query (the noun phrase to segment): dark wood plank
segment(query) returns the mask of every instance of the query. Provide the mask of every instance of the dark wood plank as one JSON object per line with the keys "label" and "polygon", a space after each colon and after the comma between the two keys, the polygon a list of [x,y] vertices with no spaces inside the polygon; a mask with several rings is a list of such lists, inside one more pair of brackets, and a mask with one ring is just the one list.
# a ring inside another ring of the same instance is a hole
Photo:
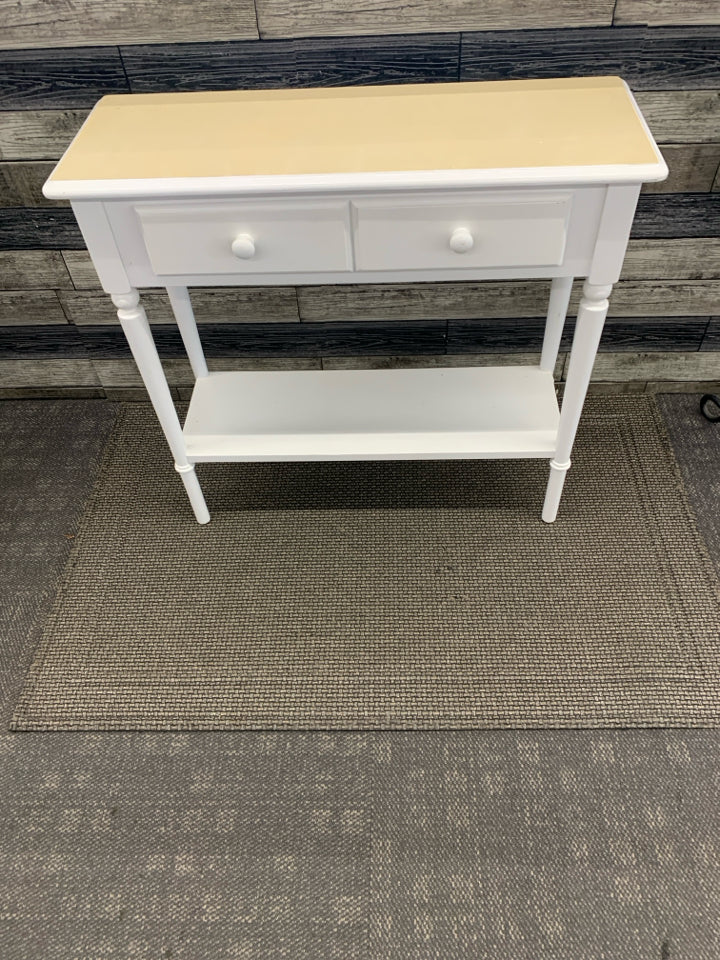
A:
{"label": "dark wood plank", "polygon": [[686,27],[657,27],[647,29],[643,43],[639,49],[632,73],[628,79],[633,88],[639,90],[712,89],[718,87],[718,50],[720,46],[720,26],[690,26]]}
{"label": "dark wood plank", "polygon": [[457,79],[459,56],[459,33],[395,37],[319,39],[156,46],[152,45],[123,48],[122,54],[132,90],[136,92],[153,92],[187,90],[250,89],[446,81]]}
{"label": "dark wood plank", "polygon": [[42,193],[42,187],[55,165],[54,161],[42,162],[0,162],[0,207],[36,207],[69,206],[68,201],[55,201],[46,199]]}
{"label": "dark wood plank", "polygon": [[88,357],[79,329],[70,324],[53,326],[38,326],[26,325],[9,328],[0,326],[0,360],[27,358],[84,358]]}
{"label": "dark wood plank", "polygon": [[[703,351],[720,351],[720,317],[715,317],[710,320],[700,348]],[[716,378],[720,384],[720,353]]]}
{"label": "dark wood plank", "polygon": [[[651,319],[615,318],[606,322],[600,346],[603,351],[683,351],[698,350],[708,323],[708,318],[687,317],[652,318]],[[544,328],[544,319],[509,319],[505,320],[451,320],[448,324],[448,354],[474,353],[540,352]],[[574,321],[570,317],[566,323],[560,349],[567,352],[570,348],[574,331]]]}
{"label": "dark wood plank", "polygon": [[68,50],[50,49],[11,51],[4,52],[0,58],[0,110],[30,109],[34,107],[74,109],[92,107],[99,98],[106,94],[130,92],[118,49],[113,47],[76,47]]}
{"label": "dark wood plank", "polygon": [[653,26],[687,24],[720,24],[720,6],[713,0],[645,0],[617,0],[614,17],[615,24],[648,24]]}
{"label": "dark wood plank", "polygon": [[84,244],[79,228],[71,209],[59,207],[47,208],[0,208],[0,249],[82,249]]}
{"label": "dark wood plank", "polygon": [[[72,288],[72,283],[63,258],[58,251],[18,250],[0,251],[0,289],[19,291],[31,289]],[[0,317],[0,325],[4,319]]]}
{"label": "dark wood plank", "polygon": [[576,29],[489,31],[462,33],[460,80],[491,80],[616,75],[627,77],[633,68],[635,54],[642,45],[645,33],[644,28],[603,28]]}
{"label": "dark wood plank", "polygon": [[[206,325],[201,328],[201,340],[207,357],[316,357],[359,353],[371,355],[388,353],[423,354],[445,352],[446,326],[444,322],[422,321],[397,324],[372,322],[311,324],[313,325],[266,323]],[[100,359],[120,359],[131,356],[124,337],[118,328],[85,326],[81,328],[83,341],[90,357]],[[167,358],[180,358],[186,355],[176,327],[172,325],[155,325],[152,331],[160,356]]]}
{"label": "dark wood plank", "polygon": [[21,110],[3,112],[0,116],[0,159],[5,160],[40,159],[58,160],[79,129],[87,115],[88,110]]}
{"label": "dark wood plank", "polygon": [[641,196],[631,234],[635,238],[720,237],[720,194],[669,194]]}
{"label": "dark wood plank", "polygon": [[714,88],[718,86],[717,50],[720,43],[720,30],[712,26],[647,29],[640,27],[621,27],[567,30],[494,31],[462,34],[461,78],[468,80],[601,75],[622,75],[634,90]]}
{"label": "dark wood plank", "polygon": [[260,36],[265,38],[396,33],[408,33],[479,29],[494,30],[542,27],[574,27],[611,24],[615,0],[556,0],[551,4],[538,4],[536,0],[483,0],[482,4],[474,0],[418,0],[389,3],[385,0],[366,0],[362,3],[348,0],[256,0]]}
{"label": "dark wood plank", "polygon": [[45,0],[0,0],[0,21],[3,25],[0,41],[0,48],[64,47],[82,44],[110,44],[159,41],[164,42],[258,37],[253,0],[214,0],[210,3],[199,3],[195,0],[173,0],[171,7],[163,0],[65,0],[61,3]]}

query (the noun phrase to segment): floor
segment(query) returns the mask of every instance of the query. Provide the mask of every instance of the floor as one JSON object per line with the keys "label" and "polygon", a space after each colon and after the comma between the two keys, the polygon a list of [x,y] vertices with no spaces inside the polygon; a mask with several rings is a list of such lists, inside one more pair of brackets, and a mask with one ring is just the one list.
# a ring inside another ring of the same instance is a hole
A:
{"label": "floor", "polygon": [[[118,958],[265,958],[456,960],[715,960],[720,954],[720,761],[720,731],[628,730],[434,733],[0,734],[0,956],[5,960],[114,960]],[[115,414],[107,401],[7,401],[0,404],[1,475],[0,554],[0,721],[5,728],[50,602]],[[720,428],[699,418],[697,398],[678,394],[659,399],[701,530],[720,570]]]}

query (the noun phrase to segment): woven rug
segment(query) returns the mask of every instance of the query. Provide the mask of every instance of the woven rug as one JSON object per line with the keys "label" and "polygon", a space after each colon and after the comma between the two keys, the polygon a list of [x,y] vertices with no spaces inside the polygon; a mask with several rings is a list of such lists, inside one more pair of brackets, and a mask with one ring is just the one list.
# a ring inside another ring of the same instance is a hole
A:
{"label": "woven rug", "polygon": [[720,587],[687,501],[660,417],[652,397],[592,398],[587,404],[557,522],[542,524],[540,513],[548,467],[544,461],[479,461],[234,464],[207,464],[197,468],[213,518],[207,527],[195,524],[152,411],[145,403],[123,406],[53,608],[11,723],[15,730],[410,729],[533,727],[716,726],[720,717]]}

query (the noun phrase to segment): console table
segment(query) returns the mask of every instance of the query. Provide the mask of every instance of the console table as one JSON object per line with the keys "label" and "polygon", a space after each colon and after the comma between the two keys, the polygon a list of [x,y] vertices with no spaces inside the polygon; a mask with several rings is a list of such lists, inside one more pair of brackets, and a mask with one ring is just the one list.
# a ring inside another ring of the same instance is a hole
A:
{"label": "console table", "polygon": [[[668,169],[626,84],[616,76],[595,78],[335,88],[106,96],[99,101],[44,186],[46,197],[69,199],[104,290],[110,295],[198,520],[206,523],[210,516],[193,465],[206,461],[479,458],[549,458],[551,470],[541,518],[554,521],[613,285],[619,277],[641,184],[666,177]],[[539,366],[326,371],[208,372],[188,292],[190,286],[373,283],[547,278],[551,283],[546,327]],[[138,290],[165,286],[196,379],[184,427],[179,422]],[[558,409],[553,374],[574,277],[586,277],[574,334],[562,406]]]}

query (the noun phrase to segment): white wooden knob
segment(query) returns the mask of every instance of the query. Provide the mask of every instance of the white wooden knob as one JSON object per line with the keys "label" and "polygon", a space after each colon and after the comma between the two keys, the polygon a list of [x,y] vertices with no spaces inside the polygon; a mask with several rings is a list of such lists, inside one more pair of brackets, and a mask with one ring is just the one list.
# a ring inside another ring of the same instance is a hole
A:
{"label": "white wooden knob", "polygon": [[250,259],[254,257],[256,251],[254,239],[250,234],[239,234],[233,241],[231,246],[232,252],[235,256],[241,259]]}
{"label": "white wooden knob", "polygon": [[449,241],[450,248],[457,253],[464,253],[470,251],[474,245],[474,238],[470,231],[464,227],[458,227],[453,232]]}

